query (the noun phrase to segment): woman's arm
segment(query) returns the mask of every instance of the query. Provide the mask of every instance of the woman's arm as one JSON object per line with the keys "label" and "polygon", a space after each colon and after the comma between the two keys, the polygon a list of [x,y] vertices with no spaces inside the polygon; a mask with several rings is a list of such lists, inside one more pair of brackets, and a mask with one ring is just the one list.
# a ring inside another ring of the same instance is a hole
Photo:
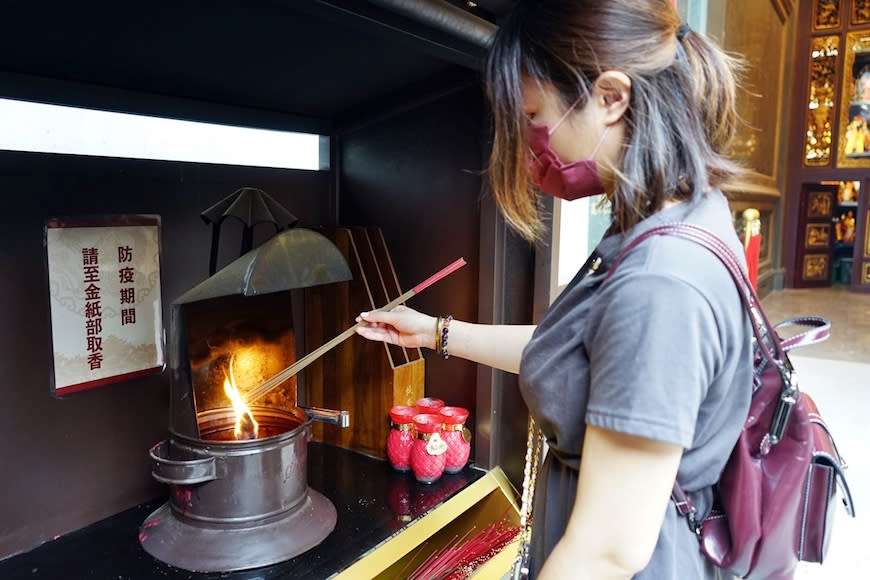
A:
{"label": "woman's arm", "polygon": [[575,578],[602,580],[631,578],[647,565],[657,542],[682,454],[680,446],[625,434],[589,425],[586,429],[580,468],[577,494],[566,532],[547,560],[539,576],[540,580]]}
{"label": "woman's arm", "polygon": [[[532,335],[535,326],[474,324],[453,319],[449,326],[447,350],[450,356],[455,356],[517,374],[522,352]],[[365,338],[387,342],[407,347],[423,347],[435,349],[435,335],[437,319],[400,305],[389,312],[373,311],[361,314],[357,321],[365,323],[358,327],[356,332]]]}

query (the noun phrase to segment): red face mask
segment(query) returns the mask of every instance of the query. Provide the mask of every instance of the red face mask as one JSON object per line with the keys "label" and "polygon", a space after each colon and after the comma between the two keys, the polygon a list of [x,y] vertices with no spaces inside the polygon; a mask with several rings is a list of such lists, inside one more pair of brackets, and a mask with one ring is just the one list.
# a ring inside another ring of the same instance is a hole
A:
{"label": "red face mask", "polygon": [[604,131],[590,158],[565,165],[550,146],[550,137],[572,111],[579,100],[565,112],[552,128],[542,125],[528,125],[526,139],[530,149],[529,171],[533,183],[544,192],[559,198],[570,201],[603,193],[604,188],[599,176],[598,167],[594,158],[607,133],[609,125]]}

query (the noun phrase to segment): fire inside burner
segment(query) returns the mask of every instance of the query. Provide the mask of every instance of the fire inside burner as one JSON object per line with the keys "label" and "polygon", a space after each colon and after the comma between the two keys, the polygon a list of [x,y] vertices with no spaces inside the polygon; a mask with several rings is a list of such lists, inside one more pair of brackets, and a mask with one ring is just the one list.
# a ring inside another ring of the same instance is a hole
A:
{"label": "fire inside burner", "polygon": [[235,358],[235,354],[230,360],[229,367],[229,372],[225,376],[224,387],[224,391],[229,398],[231,402],[236,415],[234,434],[236,440],[244,440],[257,439],[259,426],[250,409],[246,404],[242,397],[237,385],[233,368]]}
{"label": "fire inside burner", "polygon": [[[193,394],[192,400],[197,424],[196,433],[204,439],[208,429],[201,423],[205,413],[215,411],[233,416],[235,429],[220,435],[220,441],[249,441],[271,436],[263,432],[262,414],[253,407],[268,407],[292,412],[297,408],[296,377],[292,377],[267,395],[254,400],[250,396],[250,391],[295,362],[296,345],[291,313],[291,300],[288,293],[277,293],[254,297],[231,296],[188,304],[184,309],[188,332],[184,338],[189,362],[189,379]],[[185,398],[180,396],[178,408],[183,408]]]}
{"label": "fire inside burner", "polygon": [[[251,414],[256,420],[258,426],[257,439],[263,439],[287,433],[296,429],[305,423],[307,418],[303,410],[297,408],[294,411],[254,406],[251,410]],[[221,442],[228,442],[245,441],[236,437],[235,432],[236,416],[234,410],[230,408],[212,410],[204,413],[200,417],[201,438],[208,441]]]}

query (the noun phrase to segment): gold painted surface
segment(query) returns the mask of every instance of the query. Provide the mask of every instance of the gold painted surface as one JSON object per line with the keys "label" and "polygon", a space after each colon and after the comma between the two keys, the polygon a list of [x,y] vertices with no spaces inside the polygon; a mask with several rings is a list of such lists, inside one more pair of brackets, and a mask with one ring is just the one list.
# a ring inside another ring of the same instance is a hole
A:
{"label": "gold painted surface", "polygon": [[[471,529],[481,529],[506,517],[514,526],[519,524],[519,508],[514,498],[517,494],[500,467],[495,467],[481,478],[413,523],[408,525],[388,540],[374,549],[336,576],[336,580],[355,580],[359,578],[394,579],[410,572],[408,562],[417,556],[417,564],[421,562],[418,552],[442,547],[455,537],[463,535]],[[507,568],[495,570],[490,566],[480,568],[474,578],[500,578],[508,571],[509,563]],[[492,564],[499,566],[512,561],[518,547],[515,542],[505,547],[501,553],[511,555],[499,558]]]}
{"label": "gold painted surface", "polygon": [[834,108],[836,97],[836,68],[839,51],[839,36],[814,37],[811,42],[808,109],[804,166],[824,166],[829,164],[831,156],[832,132],[835,121]]}
{"label": "gold painted surface", "polygon": [[392,399],[392,405],[413,405],[416,401],[424,396],[425,372],[425,359],[421,358],[394,368],[393,390]]}
{"label": "gold painted surface", "polygon": [[862,263],[862,273],[861,284],[870,284],[870,263]]}
{"label": "gold painted surface", "polygon": [[783,83],[786,59],[786,27],[776,9],[775,3],[755,0],[728,0],[728,16],[724,25],[723,46],[726,50],[741,54],[749,62],[743,82],[745,89],[738,94],[737,109],[744,123],[739,124],[730,152],[731,156],[766,178],[773,185],[777,180],[777,163],[780,139]]}
{"label": "gold painted surface", "polygon": [[823,248],[827,248],[830,243],[830,224],[807,224],[806,228],[805,245],[806,249]]}
{"label": "gold painted surface", "polygon": [[827,255],[812,254],[814,255],[804,255],[803,274],[803,280],[823,280],[827,278],[827,271],[828,259]]}
{"label": "gold painted surface", "polygon": [[791,13],[792,9],[792,0],[770,0],[779,17],[782,22],[785,23]]}
{"label": "gold painted surface", "polygon": [[774,182],[768,177],[750,171],[750,179],[738,179],[722,185],[722,190],[731,201],[748,204],[750,205],[760,203],[776,203],[781,196],[781,192]]}
{"label": "gold painted surface", "polygon": [[727,183],[722,186],[723,193],[726,193],[730,199],[749,200],[771,200],[775,202],[781,195],[780,190],[770,178],[750,170],[745,178],[736,179]]}
{"label": "gold painted surface", "polygon": [[813,15],[813,28],[816,30],[821,30],[840,27],[841,9],[840,4],[841,0],[815,0]]}
{"label": "gold painted surface", "polygon": [[837,143],[837,167],[870,167],[870,32],[866,31],[849,32],[846,36],[843,66],[839,127]]}

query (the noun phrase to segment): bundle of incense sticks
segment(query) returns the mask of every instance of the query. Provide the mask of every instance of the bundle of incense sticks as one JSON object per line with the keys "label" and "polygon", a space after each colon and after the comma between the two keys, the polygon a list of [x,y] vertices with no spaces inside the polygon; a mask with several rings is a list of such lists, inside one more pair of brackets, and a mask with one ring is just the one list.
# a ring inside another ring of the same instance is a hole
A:
{"label": "bundle of incense sticks", "polygon": [[[342,342],[355,334],[355,329],[362,323],[357,323],[323,345],[306,355],[290,366],[279,372],[256,387],[247,392],[244,400],[249,403],[261,398],[299,372],[315,360]],[[403,294],[382,307],[378,310],[388,311],[403,303],[418,293],[465,265],[466,261],[462,257],[453,262]]]}
{"label": "bundle of incense sticks", "polygon": [[465,580],[478,568],[509,544],[517,535],[519,527],[509,523],[504,518],[487,526],[472,536],[476,528],[472,528],[461,537],[456,536],[443,547],[434,551],[408,575],[404,576],[406,570],[426,547],[425,543],[399,573],[396,578],[406,578],[410,580]]}

